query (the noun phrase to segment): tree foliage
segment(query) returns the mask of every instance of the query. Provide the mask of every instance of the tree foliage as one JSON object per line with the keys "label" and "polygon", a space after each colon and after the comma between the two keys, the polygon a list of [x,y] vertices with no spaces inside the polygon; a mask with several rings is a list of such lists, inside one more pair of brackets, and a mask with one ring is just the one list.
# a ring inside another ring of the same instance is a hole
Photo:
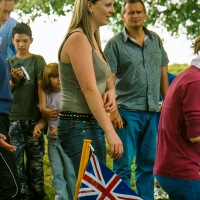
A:
{"label": "tree foliage", "polygon": [[[183,34],[187,35],[188,38],[193,39],[200,35],[200,0],[144,0],[146,6],[148,11],[148,16],[145,25],[152,25],[158,27],[163,27],[174,36],[178,36]],[[50,16],[60,16],[64,15],[72,10],[73,6],[74,0],[20,0],[17,6],[17,13],[23,18],[25,14],[30,21],[34,21],[36,17],[42,16],[46,14]],[[123,25],[120,16],[121,5],[123,2],[123,0],[115,0],[115,9],[116,11],[111,21],[110,25],[115,33],[122,29]]]}

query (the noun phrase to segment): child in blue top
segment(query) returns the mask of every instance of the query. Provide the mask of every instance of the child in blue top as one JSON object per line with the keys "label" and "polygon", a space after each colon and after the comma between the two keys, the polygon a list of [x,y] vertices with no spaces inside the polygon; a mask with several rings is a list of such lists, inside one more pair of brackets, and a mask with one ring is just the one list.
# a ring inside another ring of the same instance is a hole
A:
{"label": "child in blue top", "polygon": [[[57,120],[50,120],[42,117],[35,127],[34,130],[33,135],[35,138],[39,138],[43,132],[41,130],[48,124],[47,139],[48,137],[48,154],[53,176],[52,180],[53,186],[55,190],[55,199],[73,200],[75,189],[75,182],[76,180],[75,175],[71,161],[68,156],[64,153],[59,141],[57,134]],[[46,107],[52,109],[59,111],[61,99],[61,89],[59,77],[58,67],[58,63],[51,63],[45,66],[42,82],[42,87],[46,94]]]}

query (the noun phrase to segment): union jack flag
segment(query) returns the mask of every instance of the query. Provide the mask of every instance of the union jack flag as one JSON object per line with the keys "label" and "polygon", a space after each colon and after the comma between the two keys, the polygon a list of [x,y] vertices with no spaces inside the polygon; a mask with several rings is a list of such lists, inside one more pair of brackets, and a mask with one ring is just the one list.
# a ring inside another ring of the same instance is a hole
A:
{"label": "union jack flag", "polygon": [[86,170],[82,179],[81,186],[78,195],[78,200],[131,200],[142,200],[142,198],[138,197],[136,193],[132,190],[112,171],[104,165],[98,161],[97,157],[92,153]]}

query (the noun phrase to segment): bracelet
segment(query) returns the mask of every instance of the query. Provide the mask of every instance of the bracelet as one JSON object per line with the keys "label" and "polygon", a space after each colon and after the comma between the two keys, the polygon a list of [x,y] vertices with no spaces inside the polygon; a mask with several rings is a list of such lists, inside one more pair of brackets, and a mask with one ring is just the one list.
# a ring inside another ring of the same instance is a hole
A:
{"label": "bracelet", "polygon": [[117,120],[119,116],[119,111],[117,116],[114,120],[110,121],[113,122]]}

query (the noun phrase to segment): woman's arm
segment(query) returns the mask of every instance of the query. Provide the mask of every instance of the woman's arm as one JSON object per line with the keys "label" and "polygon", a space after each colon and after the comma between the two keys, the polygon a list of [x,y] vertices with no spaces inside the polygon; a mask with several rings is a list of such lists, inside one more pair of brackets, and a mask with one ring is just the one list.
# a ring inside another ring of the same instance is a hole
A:
{"label": "woman's arm", "polygon": [[110,113],[110,119],[115,129],[119,129],[123,128],[123,121],[120,115],[117,107],[115,89],[114,81],[115,79],[115,74],[113,73],[112,72],[107,82],[107,86],[108,92],[106,92],[103,99],[105,104],[106,111]]}
{"label": "woman's arm", "polygon": [[110,113],[114,111],[116,108],[117,107],[116,102],[115,96],[116,96],[115,92],[115,88],[114,83],[115,75],[116,74],[112,73],[111,74],[108,80],[107,79],[106,87],[106,91],[103,97],[103,100],[106,111]]}
{"label": "woman's arm", "polygon": [[[182,109],[184,114],[184,118],[186,126],[186,133],[189,140],[193,143],[199,143],[200,141],[200,122],[199,124],[200,118],[200,107],[199,103],[200,97],[200,93],[198,92],[200,89],[200,80],[194,80],[196,81],[191,81],[187,84],[185,85],[181,88],[182,90],[181,96],[183,97],[182,103],[183,107]],[[198,73],[200,72],[195,72]]]}

